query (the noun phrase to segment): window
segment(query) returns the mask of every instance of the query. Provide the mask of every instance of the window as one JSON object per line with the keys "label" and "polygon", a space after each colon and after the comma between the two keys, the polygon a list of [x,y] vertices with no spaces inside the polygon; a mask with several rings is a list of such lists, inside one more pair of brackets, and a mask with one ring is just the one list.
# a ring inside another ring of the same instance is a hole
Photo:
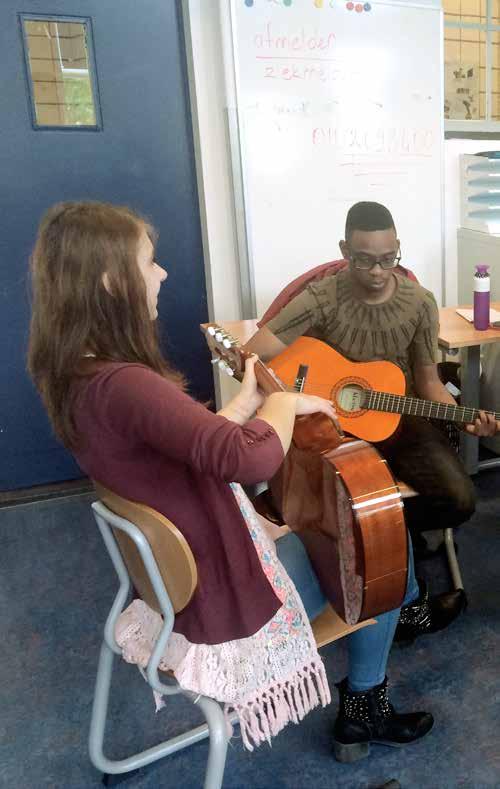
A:
{"label": "window", "polygon": [[444,57],[445,129],[451,131],[500,132],[500,0],[443,0],[445,22]]}
{"label": "window", "polygon": [[50,128],[97,129],[101,127],[99,111],[96,99],[97,91],[91,36],[90,19],[40,17],[22,15],[21,20],[31,102],[32,119],[34,128]]}

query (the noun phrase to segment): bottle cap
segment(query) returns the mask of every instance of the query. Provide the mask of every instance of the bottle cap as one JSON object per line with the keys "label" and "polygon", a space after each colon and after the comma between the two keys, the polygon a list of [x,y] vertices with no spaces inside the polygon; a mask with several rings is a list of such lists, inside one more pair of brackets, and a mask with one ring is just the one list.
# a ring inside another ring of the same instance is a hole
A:
{"label": "bottle cap", "polygon": [[476,265],[476,273],[480,276],[487,276],[488,274],[489,265],[481,264],[480,265]]}

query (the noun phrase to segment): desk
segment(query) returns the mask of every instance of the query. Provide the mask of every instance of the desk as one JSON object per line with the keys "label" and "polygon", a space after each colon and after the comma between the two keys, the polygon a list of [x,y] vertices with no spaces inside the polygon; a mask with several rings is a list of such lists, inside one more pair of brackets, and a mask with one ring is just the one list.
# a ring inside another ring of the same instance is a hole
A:
{"label": "desk", "polygon": [[[456,307],[446,307],[439,310],[440,325],[439,338],[439,347],[446,352],[457,350],[461,350],[461,402],[465,405],[473,407],[479,407],[480,391],[480,349],[481,345],[500,341],[500,329],[490,329],[482,331],[477,331],[472,324],[456,313]],[[460,451],[466,468],[469,474],[474,474],[481,470],[500,466],[500,458],[478,462],[479,442],[478,438],[462,432],[460,436]],[[496,302],[491,305],[494,309],[500,310],[500,302]],[[470,304],[463,308],[470,308]]]}

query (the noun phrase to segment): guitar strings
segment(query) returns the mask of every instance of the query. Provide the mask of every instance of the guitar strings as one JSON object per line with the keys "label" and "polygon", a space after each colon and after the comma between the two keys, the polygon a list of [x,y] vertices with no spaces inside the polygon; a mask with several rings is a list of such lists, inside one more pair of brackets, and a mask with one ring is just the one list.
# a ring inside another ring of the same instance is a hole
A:
{"label": "guitar strings", "polygon": [[[368,410],[376,410],[394,413],[425,416],[439,419],[463,422],[473,421],[478,418],[480,409],[472,407],[436,401],[424,400],[406,395],[401,395],[360,387],[365,395],[368,394],[368,402],[363,406]],[[333,388],[330,384],[314,383],[306,382],[304,389],[304,394],[313,394],[319,396],[326,394],[330,396]],[[490,414],[500,421],[500,412],[486,410],[485,413]],[[293,386],[289,386],[290,390],[295,391]],[[429,413],[423,413],[426,409]]]}

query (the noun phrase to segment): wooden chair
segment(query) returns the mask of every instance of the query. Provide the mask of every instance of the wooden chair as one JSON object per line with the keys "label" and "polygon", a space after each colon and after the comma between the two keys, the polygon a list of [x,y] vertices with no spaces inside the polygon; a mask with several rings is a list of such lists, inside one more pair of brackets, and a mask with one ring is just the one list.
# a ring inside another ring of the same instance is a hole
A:
{"label": "wooden chair", "polygon": [[[120,581],[120,586],[105,625],[98,666],[89,737],[89,754],[93,765],[107,776],[137,769],[208,737],[210,741],[208,760],[204,783],[204,789],[221,789],[224,772],[228,739],[222,707],[214,699],[203,697],[182,689],[170,673],[159,674],[158,665],[173,628],[175,613],[180,611],[189,603],[197,584],[197,572],[194,557],[184,537],[168,519],[151,508],[120,497],[99,484],[94,483],[99,500],[91,504],[96,521]],[[166,695],[184,694],[199,706],[207,719],[205,724],[141,752],[120,760],[110,760],[105,756],[103,747],[114,656],[122,653],[115,639],[115,629],[118,618],[128,601],[132,584],[150,607],[162,615],[164,622],[145,672],[147,681],[152,689]],[[375,621],[369,620],[350,628],[331,608],[327,607],[311,624],[319,648]]]}

